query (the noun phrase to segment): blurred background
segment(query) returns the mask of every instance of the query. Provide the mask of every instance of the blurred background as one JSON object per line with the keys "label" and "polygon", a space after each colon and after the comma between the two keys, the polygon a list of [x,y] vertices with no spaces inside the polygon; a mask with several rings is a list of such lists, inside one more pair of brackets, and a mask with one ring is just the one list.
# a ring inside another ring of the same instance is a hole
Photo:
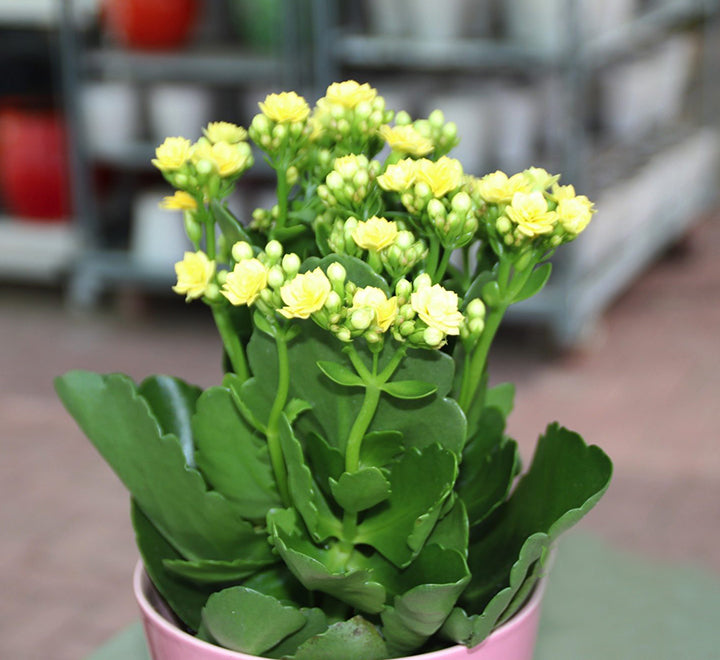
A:
{"label": "blurred background", "polygon": [[[588,230],[556,259],[552,283],[539,296],[517,306],[503,327],[492,363],[493,381],[516,380],[519,395],[510,431],[529,454],[537,434],[555,417],[603,447],[616,460],[616,476],[608,495],[582,526],[590,533],[653,561],[682,562],[720,573],[720,453],[718,449],[720,378],[720,228],[718,224],[720,59],[718,0],[294,0],[0,0],[0,449],[0,526],[0,589],[14,597],[0,599],[0,656],[11,658],[81,658],[136,617],[129,585],[134,549],[126,493],[56,401],[51,378],[73,367],[126,372],[139,379],[152,373],[171,373],[207,387],[220,375],[219,345],[202,305],[187,307],[172,295],[173,265],[187,246],[180,221],[157,204],[169,188],[150,164],[156,146],[169,134],[197,138],[204,123],[223,119],[247,126],[266,93],[294,89],[314,103],[330,82],[351,78],[377,86],[389,106],[423,118],[439,106],[458,127],[462,142],[454,152],[470,174],[521,170],[532,164],[557,172],[596,202],[599,212]],[[242,179],[230,206],[244,219],[274,196],[270,172],[259,166]]]}

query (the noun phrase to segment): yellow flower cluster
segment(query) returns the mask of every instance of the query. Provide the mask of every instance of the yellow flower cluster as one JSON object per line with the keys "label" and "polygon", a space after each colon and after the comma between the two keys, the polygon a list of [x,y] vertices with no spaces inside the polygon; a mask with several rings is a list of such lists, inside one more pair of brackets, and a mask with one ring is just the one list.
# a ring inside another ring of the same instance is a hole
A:
{"label": "yellow flower cluster", "polygon": [[435,162],[424,158],[416,160],[410,159],[404,159],[394,164],[389,165],[385,172],[378,177],[378,183],[384,190],[402,193],[408,191],[417,183],[425,183],[434,197],[441,197],[460,187],[463,181],[463,172],[461,163],[456,159],[443,156]]}
{"label": "yellow flower cluster", "polygon": [[258,104],[263,114],[271,120],[280,124],[295,122],[302,122],[310,115],[310,109],[307,103],[303,97],[294,92],[283,92],[278,94],[270,94],[266,97],[265,101]]}
{"label": "yellow flower cluster", "polygon": [[366,221],[358,223],[351,235],[356,244],[363,249],[377,252],[393,244],[397,238],[398,232],[397,223],[381,217],[374,216]]}
{"label": "yellow flower cluster", "polygon": [[173,288],[175,292],[186,296],[186,301],[199,298],[206,294],[215,276],[215,261],[209,259],[203,251],[196,252],[185,252],[183,260],[175,264],[175,269],[178,282]]}
{"label": "yellow flower cluster", "polygon": [[257,259],[251,258],[237,263],[231,272],[227,274],[221,292],[229,301],[233,305],[252,305],[260,294],[267,287],[268,273],[266,266]]}
{"label": "yellow flower cluster", "polygon": [[388,125],[382,125],[379,130],[380,135],[387,143],[392,151],[394,151],[416,157],[425,156],[434,150],[434,145],[432,141],[422,135],[411,125],[404,125],[392,127]]}

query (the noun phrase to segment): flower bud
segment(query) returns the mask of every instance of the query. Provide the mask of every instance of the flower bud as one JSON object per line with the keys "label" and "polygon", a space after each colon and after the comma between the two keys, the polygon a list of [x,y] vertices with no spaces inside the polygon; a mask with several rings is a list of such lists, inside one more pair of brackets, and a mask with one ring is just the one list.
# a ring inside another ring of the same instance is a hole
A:
{"label": "flower bud", "polygon": [[452,208],[459,213],[466,214],[471,210],[472,206],[472,202],[470,196],[466,192],[462,191],[455,195],[452,199],[451,204]]}
{"label": "flower bud", "polygon": [[282,269],[288,276],[292,277],[297,274],[300,268],[301,263],[300,259],[298,255],[294,253],[288,253],[283,256],[282,261]]}
{"label": "flower bud", "polygon": [[443,203],[439,199],[433,198],[428,202],[427,209],[428,214],[431,219],[435,220],[439,218],[443,218],[445,215],[445,209]]}
{"label": "flower bud", "polygon": [[396,283],[395,292],[399,299],[406,300],[410,297],[413,289],[412,284],[408,280],[403,278]]}
{"label": "flower bud", "polygon": [[468,304],[465,311],[467,316],[472,319],[481,319],[485,317],[486,310],[485,306],[483,302],[480,298],[475,298]]}
{"label": "flower bud", "polygon": [[330,172],[326,178],[326,184],[330,189],[335,191],[342,190],[344,186],[344,181],[342,175],[334,170]]}
{"label": "flower bud", "polygon": [[472,336],[477,337],[483,332],[485,325],[484,321],[479,318],[474,318],[469,321],[468,326],[469,331]]}
{"label": "flower bud", "polygon": [[506,216],[502,215],[496,220],[496,227],[497,231],[501,234],[508,234],[512,228],[512,224],[510,220]]}
{"label": "flower bud", "polygon": [[274,265],[268,270],[267,277],[267,282],[270,287],[274,289],[277,289],[283,286],[286,280],[285,274],[280,266]]}
{"label": "flower bud", "polygon": [[348,342],[352,341],[352,335],[349,329],[345,327],[340,327],[336,333],[337,338],[341,341]]}
{"label": "flower bud", "polygon": [[267,256],[271,262],[275,262],[279,261],[282,256],[283,252],[283,248],[280,242],[276,240],[272,240],[268,242],[265,248],[265,252]]}
{"label": "flower bud", "polygon": [[254,255],[252,246],[248,243],[244,241],[237,241],[233,246],[231,251],[233,259],[237,262],[240,262],[244,260],[251,259]]}
{"label": "flower bud", "polygon": [[[325,302],[325,308],[330,312],[336,312],[340,310],[342,306],[342,300],[339,295],[336,291],[331,291],[328,296]],[[337,322],[338,319],[333,319]]]}
{"label": "flower bud", "polygon": [[413,283],[413,289],[416,291],[422,288],[432,286],[432,281],[431,276],[427,273],[423,273],[416,277]]}
{"label": "flower bud", "polygon": [[436,347],[442,344],[445,338],[445,334],[441,331],[435,328],[431,327],[427,327],[423,333],[423,339],[426,344],[431,347]]}
{"label": "flower bud", "polygon": [[368,307],[363,307],[353,311],[349,318],[351,326],[356,330],[366,330],[372,323],[375,317],[375,311]]}
{"label": "flower bud", "polygon": [[333,285],[343,285],[345,281],[346,277],[346,271],[344,267],[338,262],[332,262],[327,269],[327,276],[330,281]]}

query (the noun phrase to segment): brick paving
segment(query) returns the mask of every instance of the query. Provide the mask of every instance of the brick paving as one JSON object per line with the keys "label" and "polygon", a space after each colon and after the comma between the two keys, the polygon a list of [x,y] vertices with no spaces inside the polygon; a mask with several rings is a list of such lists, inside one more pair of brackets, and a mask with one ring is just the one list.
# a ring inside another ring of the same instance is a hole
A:
{"label": "brick paving", "polygon": [[[78,660],[137,616],[128,581],[136,556],[128,515],[127,494],[55,399],[52,377],[77,366],[102,371],[126,371],[137,379],[153,373],[172,373],[205,386],[215,383],[219,373],[218,348],[208,317],[172,301],[144,300],[141,312],[128,313],[116,306],[97,314],[80,316],[67,313],[57,292],[6,286],[0,290],[0,492],[0,591],[0,657],[27,660]],[[720,574],[720,453],[718,447],[720,380],[720,217],[707,217],[682,243],[642,276],[606,315],[594,336],[582,349],[560,355],[548,350],[536,333],[506,328],[492,360],[493,380],[514,379],[518,385],[517,405],[510,428],[528,457],[535,436],[555,417],[605,448],[615,460],[616,476],[608,495],[581,525],[617,545],[656,558],[694,563]]]}

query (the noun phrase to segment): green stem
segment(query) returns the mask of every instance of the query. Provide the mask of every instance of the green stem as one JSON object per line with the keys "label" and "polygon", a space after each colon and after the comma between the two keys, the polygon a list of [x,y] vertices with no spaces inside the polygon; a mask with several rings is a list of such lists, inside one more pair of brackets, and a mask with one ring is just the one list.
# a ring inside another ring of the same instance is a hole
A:
{"label": "green stem", "polygon": [[280,332],[275,337],[277,350],[278,364],[278,382],[276,396],[269,417],[266,436],[270,458],[280,495],[285,505],[289,506],[291,502],[288,487],[287,472],[280,443],[279,430],[279,422],[288,397],[290,376],[287,343],[284,336]]}
{"label": "green stem", "polygon": [[216,305],[211,305],[214,320],[220,336],[234,372],[235,372],[242,381],[249,379],[249,372],[242,343],[233,325],[227,307]]}
{"label": "green stem", "polygon": [[429,248],[426,264],[426,270],[431,276],[433,283],[436,283],[435,273],[437,269],[439,256],[439,241],[433,236],[428,236]]}
{"label": "green stem", "polygon": [[443,254],[435,275],[434,280],[438,282],[441,282],[444,276],[449,263],[450,258],[453,250],[443,249]]}
{"label": "green stem", "polygon": [[210,260],[214,260],[216,257],[215,220],[212,212],[206,209],[204,213],[204,218],[203,219],[205,226],[206,250],[207,255]]}
{"label": "green stem", "polygon": [[489,350],[507,308],[508,304],[502,304],[493,309],[486,318],[485,327],[470,359],[469,367],[463,375],[463,383],[458,402],[467,416],[473,404],[476,393],[486,367]]}
{"label": "green stem", "polygon": [[365,394],[362,406],[352,426],[347,442],[346,453],[345,470],[350,473],[356,472],[359,467],[360,450],[363,438],[369,426],[376,411],[379,401],[381,392],[380,387],[376,384],[367,384],[365,390]]}
{"label": "green stem", "polygon": [[274,168],[276,172],[277,183],[276,188],[276,192],[278,204],[278,215],[275,226],[275,230],[284,228],[286,224],[288,211],[288,200],[289,188],[287,180],[287,166],[288,168],[287,158],[283,157],[280,161]]}

